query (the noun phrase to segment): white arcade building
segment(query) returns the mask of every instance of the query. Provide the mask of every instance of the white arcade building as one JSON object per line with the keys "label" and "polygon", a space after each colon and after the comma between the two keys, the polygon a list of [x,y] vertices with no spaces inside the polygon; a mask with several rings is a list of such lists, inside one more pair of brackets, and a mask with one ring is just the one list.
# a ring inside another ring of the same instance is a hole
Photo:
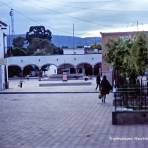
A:
{"label": "white arcade building", "polygon": [[62,74],[65,70],[70,74],[77,74],[92,75],[96,75],[99,73],[101,73],[102,53],[94,51],[85,52],[84,48],[80,48],[82,49],[64,49],[64,54],[62,55],[39,56],[20,56],[10,57],[7,59],[8,71],[9,77],[24,77],[28,75],[33,76],[39,76],[40,70],[42,73],[42,75]]}
{"label": "white arcade building", "polygon": [[64,49],[64,54],[62,55],[39,56],[21,56],[5,57],[6,49],[7,48],[6,41],[6,35],[4,31],[8,25],[1,21],[0,22],[0,90],[2,90],[6,88],[8,88],[8,77],[11,78],[18,77],[35,76],[40,76],[40,74],[47,76],[52,75],[52,74],[59,75],[66,71],[70,75],[74,74],[91,75],[97,75],[99,72],[101,75],[102,71],[101,67],[102,61],[102,55],[101,51],[93,50],[86,50],[85,48],[75,49]]}

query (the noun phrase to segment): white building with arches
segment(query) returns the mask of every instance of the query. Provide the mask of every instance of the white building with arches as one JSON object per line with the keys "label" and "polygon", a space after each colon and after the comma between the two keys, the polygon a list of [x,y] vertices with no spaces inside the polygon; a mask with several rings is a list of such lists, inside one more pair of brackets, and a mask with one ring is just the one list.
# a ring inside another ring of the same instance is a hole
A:
{"label": "white building with arches", "polygon": [[63,52],[66,54],[60,55],[40,56],[20,56],[10,57],[7,59],[8,63],[7,62],[8,68],[9,77],[18,76],[24,76],[32,74],[37,76],[39,73],[39,71],[47,72],[47,69],[51,69],[49,73],[54,74],[62,74],[62,73],[64,69],[69,69],[69,73],[72,74],[78,73],[82,73],[85,75],[96,75],[98,72],[101,73],[102,53],[96,53],[86,54],[84,53],[84,49],[74,49],[76,50],[71,49],[71,53],[69,48],[64,50],[69,50],[68,52]]}

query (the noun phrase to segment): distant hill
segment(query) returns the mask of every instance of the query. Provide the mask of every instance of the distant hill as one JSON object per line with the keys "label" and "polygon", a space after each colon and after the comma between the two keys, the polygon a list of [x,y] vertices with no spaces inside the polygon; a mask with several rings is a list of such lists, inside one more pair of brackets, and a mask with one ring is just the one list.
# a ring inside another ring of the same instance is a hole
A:
{"label": "distant hill", "polygon": [[[58,47],[67,46],[65,47],[72,48],[73,46],[73,37],[71,36],[55,35],[52,35],[52,43],[56,45]],[[80,46],[87,46],[95,44],[101,43],[101,38],[99,37],[88,37],[82,38],[78,37],[74,37],[74,41],[75,47]],[[9,46],[13,44],[10,42],[10,37],[9,35],[7,39],[8,47],[11,47]],[[15,35],[15,37],[20,36],[26,37],[25,36],[25,34],[17,34],[19,35]]]}
{"label": "distant hill", "polygon": [[[65,36],[57,35],[53,35],[52,37],[52,41],[55,45],[59,47],[64,46],[68,46],[70,48],[74,47],[73,46],[73,37],[71,36]],[[101,38],[99,37],[85,37],[87,38],[74,37],[74,41],[75,47],[80,46],[87,46],[95,44],[101,43]]]}

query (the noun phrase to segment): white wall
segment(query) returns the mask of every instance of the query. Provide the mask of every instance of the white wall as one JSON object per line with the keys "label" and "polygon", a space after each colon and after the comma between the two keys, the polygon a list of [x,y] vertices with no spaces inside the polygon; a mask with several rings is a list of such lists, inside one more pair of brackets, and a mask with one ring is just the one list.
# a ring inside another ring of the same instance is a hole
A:
{"label": "white wall", "polygon": [[84,48],[80,48],[72,49],[67,48],[69,49],[65,48],[67,49],[63,49],[64,54],[84,54]]}
{"label": "white wall", "polygon": [[0,68],[0,90],[6,89],[5,88],[5,76],[4,69],[4,65],[1,65]]}
{"label": "white wall", "polygon": [[11,65],[17,65],[21,67],[22,68],[23,68],[27,65],[34,64],[38,66],[39,67],[41,67],[46,64],[51,64],[57,66],[57,67],[61,65],[61,64],[65,64],[68,63],[73,65],[76,66],[81,63],[88,63],[92,65],[93,66],[98,63],[102,63],[102,54],[84,54],[82,55],[58,55],[42,56],[24,56],[10,57],[6,60],[8,60],[8,66]]}
{"label": "white wall", "polygon": [[2,84],[2,66],[0,64],[0,90],[2,90],[3,89]]}
{"label": "white wall", "polygon": [[3,42],[3,32],[0,26],[0,58],[3,58],[4,57],[4,53]]}
{"label": "white wall", "polygon": [[[3,84],[5,83],[4,80],[5,80],[4,75],[5,77],[4,72],[4,65],[2,65],[2,62],[0,65],[0,90],[3,90],[5,85]],[[0,57],[1,61],[2,61],[2,60],[4,57],[4,53],[3,40],[3,32],[1,28],[1,25],[0,28]]]}
{"label": "white wall", "polygon": [[45,72],[45,75],[49,76],[50,75],[57,74],[57,67],[54,65],[50,65],[49,69],[47,69],[49,70]]}

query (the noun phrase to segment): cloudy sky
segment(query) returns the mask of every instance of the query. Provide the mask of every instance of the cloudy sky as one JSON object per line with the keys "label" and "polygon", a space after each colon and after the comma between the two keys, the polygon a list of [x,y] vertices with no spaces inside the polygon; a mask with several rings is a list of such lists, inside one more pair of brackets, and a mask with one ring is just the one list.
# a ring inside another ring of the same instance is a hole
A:
{"label": "cloudy sky", "polygon": [[[82,36],[80,37],[89,36],[99,36],[99,32],[119,31],[134,30],[148,30],[148,16],[147,18],[148,10],[148,0],[6,0],[0,0],[0,19],[10,25],[10,19],[9,12],[12,7],[14,10],[14,24],[15,34],[26,33],[29,29],[30,26],[37,25],[43,25],[47,28],[51,30],[52,34],[61,35],[72,35],[73,31],[73,23],[75,30],[75,36]],[[137,26],[138,23],[138,28]]]}

